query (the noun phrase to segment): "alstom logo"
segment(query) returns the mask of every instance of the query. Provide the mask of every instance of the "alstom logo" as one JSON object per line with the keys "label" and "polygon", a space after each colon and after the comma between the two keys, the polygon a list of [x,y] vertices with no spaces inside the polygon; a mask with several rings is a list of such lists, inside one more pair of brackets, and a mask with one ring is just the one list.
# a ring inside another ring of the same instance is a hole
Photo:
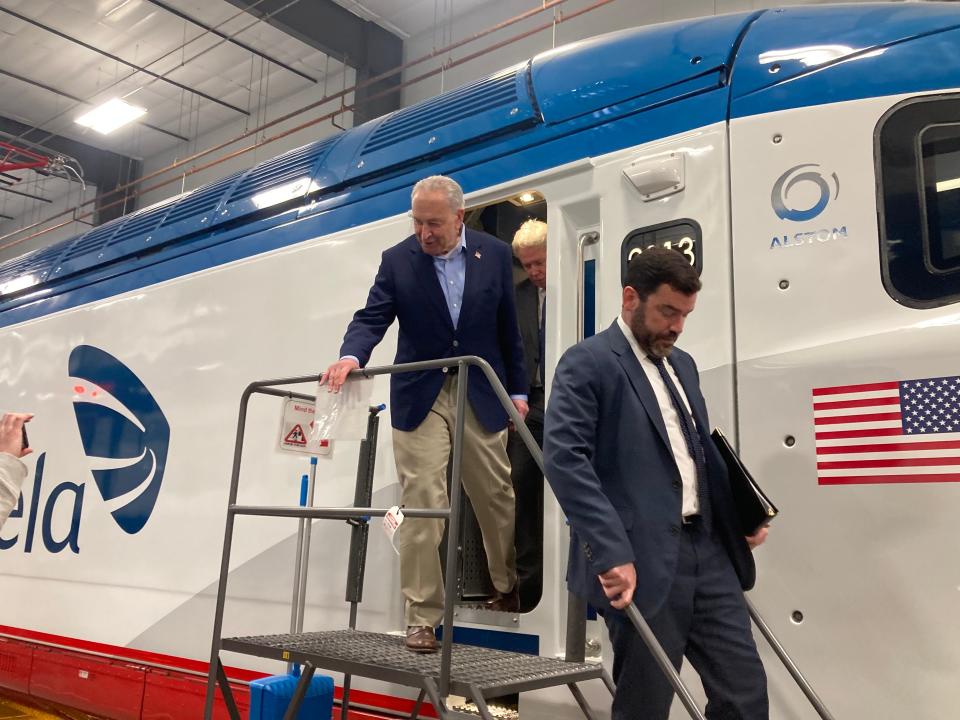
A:
{"label": "alstom logo", "polygon": [[[822,213],[831,199],[831,187],[821,172],[811,168],[820,168],[819,164],[805,163],[793,167],[782,174],[774,184],[771,193],[771,204],[774,211],[780,219],[798,222],[810,220]],[[839,196],[839,179],[835,172],[829,176],[833,181],[833,200]],[[801,200],[805,201],[801,207],[793,207],[790,198],[791,191],[801,195]]]}
{"label": "alstom logo", "polygon": [[80,345],[73,350],[69,359],[69,373],[74,390],[73,404],[80,436],[96,484],[113,517],[121,529],[130,534],[138,533],[148,521],[158,498],[164,475],[170,436],[169,424],[157,402],[141,380],[122,362],[108,353],[90,345]]}

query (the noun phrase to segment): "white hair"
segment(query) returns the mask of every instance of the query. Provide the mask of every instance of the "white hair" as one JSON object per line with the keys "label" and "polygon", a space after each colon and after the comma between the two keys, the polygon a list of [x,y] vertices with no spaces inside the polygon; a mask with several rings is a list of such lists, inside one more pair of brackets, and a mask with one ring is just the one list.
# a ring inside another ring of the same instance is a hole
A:
{"label": "white hair", "polygon": [[438,175],[434,175],[420,180],[415,185],[411,194],[411,201],[420,192],[441,192],[445,194],[452,210],[455,212],[464,208],[464,200],[462,188],[456,181],[446,176]]}
{"label": "white hair", "polygon": [[522,224],[515,234],[512,242],[512,246],[514,253],[521,249],[536,248],[545,247],[547,239],[547,224],[537,219],[529,219]]}

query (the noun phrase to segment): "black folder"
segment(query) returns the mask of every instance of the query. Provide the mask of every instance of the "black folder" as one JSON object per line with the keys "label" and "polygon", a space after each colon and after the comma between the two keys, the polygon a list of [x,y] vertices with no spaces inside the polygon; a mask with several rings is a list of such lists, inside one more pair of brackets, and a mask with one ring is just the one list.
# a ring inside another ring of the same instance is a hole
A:
{"label": "black folder", "polygon": [[744,535],[752,535],[772,520],[779,512],[756,482],[735,451],[719,428],[715,428],[710,435],[726,465],[734,501]]}

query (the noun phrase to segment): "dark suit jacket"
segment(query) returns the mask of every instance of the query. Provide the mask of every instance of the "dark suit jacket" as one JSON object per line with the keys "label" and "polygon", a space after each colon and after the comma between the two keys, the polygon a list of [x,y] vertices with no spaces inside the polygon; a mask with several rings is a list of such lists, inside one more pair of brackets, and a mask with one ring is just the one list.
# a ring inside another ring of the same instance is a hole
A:
{"label": "dark suit jacket", "polygon": [[[511,251],[508,246],[494,237],[467,229],[465,286],[458,327],[454,328],[435,268],[433,257],[422,251],[414,235],[385,251],[365,307],[356,313],[346,332],[340,354],[357,356],[361,367],[366,365],[374,348],[396,318],[400,323],[395,364],[465,355],[476,355],[488,361],[511,395],[527,393],[526,376],[515,309]],[[427,415],[441,389],[445,376],[440,370],[397,374],[391,377],[391,414],[393,427],[406,432],[415,429]],[[479,368],[470,368],[467,396],[479,421],[490,432],[506,428],[508,416]]]}
{"label": "dark suit jacket", "polygon": [[539,349],[539,301],[537,287],[527,278],[516,286],[516,306],[526,369],[527,387],[531,388],[538,379]]}
{"label": "dark suit jacket", "polygon": [[[671,452],[662,415],[651,385],[616,321],[611,327],[567,350],[557,366],[546,414],[544,452],[547,477],[571,525],[571,544],[567,580],[572,592],[588,599],[595,607],[610,609],[596,576],[618,565],[634,562],[637,570],[636,604],[643,614],[652,615],[662,604],[671,586],[678,558],[682,491],[679,472]],[[711,520],[745,590],[753,586],[756,568],[745,540],[739,532],[725,466],[709,437],[708,416],[694,361],[689,355],[674,347],[669,359],[689,401],[706,455]]]}

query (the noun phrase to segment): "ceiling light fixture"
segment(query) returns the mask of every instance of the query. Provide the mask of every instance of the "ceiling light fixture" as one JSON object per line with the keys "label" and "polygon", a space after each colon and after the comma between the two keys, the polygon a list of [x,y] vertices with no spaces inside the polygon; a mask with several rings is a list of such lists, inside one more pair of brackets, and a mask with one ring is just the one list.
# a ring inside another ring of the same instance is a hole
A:
{"label": "ceiling light fixture", "polygon": [[88,113],[76,119],[76,123],[94,130],[102,134],[106,135],[142,116],[147,112],[145,108],[134,106],[118,98],[114,98],[99,106]]}

